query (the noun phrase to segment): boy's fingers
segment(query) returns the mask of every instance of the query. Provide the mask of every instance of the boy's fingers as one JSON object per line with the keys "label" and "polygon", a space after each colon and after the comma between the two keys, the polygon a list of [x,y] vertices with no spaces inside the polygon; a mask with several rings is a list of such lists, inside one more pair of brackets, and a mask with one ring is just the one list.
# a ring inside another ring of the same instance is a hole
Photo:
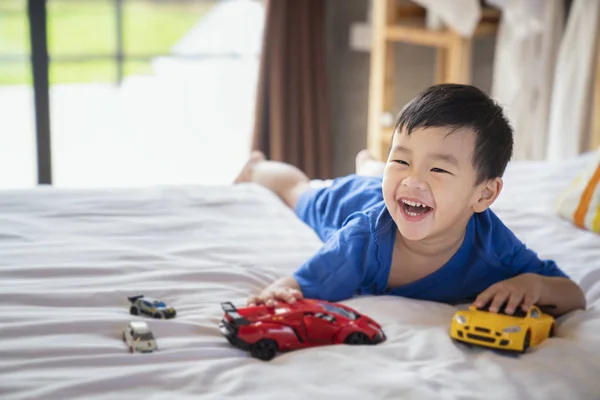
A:
{"label": "boy's fingers", "polygon": [[524,294],[520,293],[517,293],[513,292],[510,296],[507,305],[505,309],[506,313],[511,314],[513,314],[517,307],[522,303],[524,298]]}
{"label": "boy's fingers", "polygon": [[302,293],[296,289],[286,288],[280,288],[264,293],[259,296],[250,296],[247,301],[247,305],[256,305],[263,304],[268,307],[272,307],[276,305],[278,301],[283,301],[291,303],[295,302],[298,298],[302,298]]}
{"label": "boy's fingers", "polygon": [[476,299],[474,303],[474,307],[481,308],[490,303],[491,299],[495,296],[498,290],[494,287],[490,287],[479,295]]}
{"label": "boy's fingers", "polygon": [[523,311],[527,312],[535,303],[537,300],[533,298],[534,297],[529,294],[526,294],[522,303],[522,307]]}
{"label": "boy's fingers", "polygon": [[293,303],[297,300],[296,294],[291,291],[288,291],[286,294],[286,298],[288,302]]}
{"label": "boy's fingers", "polygon": [[247,300],[247,305],[251,306],[255,306],[260,300],[260,298],[259,297],[254,295],[255,296],[250,296]]}
{"label": "boy's fingers", "polygon": [[286,299],[287,302],[290,303],[294,303],[296,302],[296,298],[292,295],[288,295]]}
{"label": "boy's fingers", "polygon": [[489,308],[490,312],[498,312],[498,311],[506,302],[510,294],[511,293],[507,292],[501,291],[496,294]]}
{"label": "boy's fingers", "polygon": [[277,300],[284,301],[290,303],[294,303],[297,299],[298,295],[295,290],[286,288],[281,288],[283,289],[278,289],[272,292],[272,297],[275,302],[275,304]]}
{"label": "boy's fingers", "polygon": [[265,305],[268,307],[273,307],[276,303],[274,299],[273,298],[269,298],[265,301]]}
{"label": "boy's fingers", "polygon": [[275,291],[273,296],[275,300],[279,300],[287,302],[289,301],[289,296],[288,292],[284,289],[280,289],[280,290]]}

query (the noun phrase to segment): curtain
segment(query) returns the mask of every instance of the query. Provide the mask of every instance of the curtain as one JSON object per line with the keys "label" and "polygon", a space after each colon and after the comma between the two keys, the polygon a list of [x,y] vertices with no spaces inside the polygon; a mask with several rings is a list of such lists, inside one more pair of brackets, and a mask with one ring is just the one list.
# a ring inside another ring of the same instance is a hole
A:
{"label": "curtain", "polygon": [[427,9],[428,16],[432,15],[436,18],[439,18],[442,23],[456,31],[460,35],[467,38],[472,37],[482,15],[480,0],[411,0],[415,3]]}
{"label": "curtain", "polygon": [[548,159],[556,161],[566,158],[575,156],[586,150],[589,142],[592,95],[592,89],[594,81],[596,42],[600,33],[600,0],[574,0],[571,9],[557,62],[556,72],[554,78],[548,149]]}
{"label": "curtain", "polygon": [[266,14],[257,91],[255,122],[252,145],[252,149],[263,151],[268,159],[290,163],[301,169],[312,179],[324,179],[331,178],[332,162],[330,136],[325,51],[325,0],[274,0],[266,2]]}
{"label": "curtain", "polygon": [[541,160],[546,158],[546,153],[555,62],[563,30],[564,6],[562,1],[516,0],[488,0],[489,3],[501,9],[502,14],[498,31],[494,62],[494,72],[492,86],[492,97],[503,107],[514,130],[515,146],[513,160],[534,159]]}

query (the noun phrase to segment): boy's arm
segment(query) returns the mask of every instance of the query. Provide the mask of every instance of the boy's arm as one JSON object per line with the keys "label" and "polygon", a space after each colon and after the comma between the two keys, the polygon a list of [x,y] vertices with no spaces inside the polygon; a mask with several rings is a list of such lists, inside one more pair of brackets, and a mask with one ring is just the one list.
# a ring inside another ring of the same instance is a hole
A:
{"label": "boy's arm", "polygon": [[579,286],[574,282],[551,260],[541,260],[534,251],[523,245],[515,253],[510,263],[513,277],[492,285],[478,296],[474,304],[477,308],[490,304],[489,309],[495,313],[503,304],[507,304],[505,311],[510,314],[519,306],[526,311],[533,305],[547,306],[555,306],[556,308],[546,310],[550,315],[560,316],[577,309],[586,309],[585,295]]}
{"label": "boy's arm", "polygon": [[293,275],[282,278],[269,285],[260,295],[251,297],[248,301],[249,304],[272,304],[274,299],[291,302],[302,297],[332,301],[340,301],[352,297],[364,279],[365,275],[363,260],[368,243],[352,221],[350,224],[335,232],[312,257],[301,266]]}
{"label": "boy's arm", "polygon": [[542,305],[555,305],[557,309],[551,309],[546,312],[555,316],[560,316],[577,309],[586,310],[586,298],[581,288],[574,282],[568,278],[560,277],[550,277],[539,275],[534,275],[540,282],[540,298],[538,303]]}

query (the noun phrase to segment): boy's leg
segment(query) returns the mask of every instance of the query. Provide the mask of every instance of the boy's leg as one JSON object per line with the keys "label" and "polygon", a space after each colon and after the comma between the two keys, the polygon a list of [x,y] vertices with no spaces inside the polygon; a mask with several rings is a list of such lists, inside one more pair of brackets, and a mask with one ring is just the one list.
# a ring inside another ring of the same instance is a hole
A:
{"label": "boy's leg", "polygon": [[365,176],[380,177],[382,176],[385,168],[385,163],[377,160],[372,157],[366,149],[360,151],[357,155],[355,159],[355,171],[357,175]]}
{"label": "boy's leg", "polygon": [[234,182],[235,184],[242,183],[256,183],[269,189],[279,196],[290,208],[295,209],[299,198],[304,191],[309,187],[310,179],[299,169],[289,164],[266,160],[263,153],[256,151],[251,154],[249,159]]}

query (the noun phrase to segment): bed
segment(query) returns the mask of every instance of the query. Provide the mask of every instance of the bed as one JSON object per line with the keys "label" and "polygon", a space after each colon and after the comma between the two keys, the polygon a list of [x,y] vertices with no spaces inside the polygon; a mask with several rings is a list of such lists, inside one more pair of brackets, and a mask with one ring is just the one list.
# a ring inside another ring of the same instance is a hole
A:
{"label": "bed", "polygon": [[[2,192],[0,198],[0,398],[7,399],[200,399],[484,399],[600,399],[600,236],[577,228],[556,216],[552,207],[557,197],[585,164],[586,155],[554,165],[537,162],[521,162],[510,165],[504,191],[493,208],[517,234],[542,256],[554,258],[585,290],[589,309],[560,318],[556,336],[522,357],[511,357],[480,349],[470,349],[454,344],[448,336],[448,326],[457,307],[394,297],[360,297],[343,302],[381,322],[389,339],[378,346],[331,346],[285,353],[268,362],[260,361],[229,345],[218,330],[222,300],[242,305],[247,296],[294,269],[320,246],[319,239],[270,193],[257,186],[167,187],[124,190],[59,190],[41,187],[33,190]],[[179,311],[175,320],[147,320],[157,338],[159,351],[151,354],[129,354],[121,338],[121,331],[131,319],[127,296],[140,293],[160,298]]]}

